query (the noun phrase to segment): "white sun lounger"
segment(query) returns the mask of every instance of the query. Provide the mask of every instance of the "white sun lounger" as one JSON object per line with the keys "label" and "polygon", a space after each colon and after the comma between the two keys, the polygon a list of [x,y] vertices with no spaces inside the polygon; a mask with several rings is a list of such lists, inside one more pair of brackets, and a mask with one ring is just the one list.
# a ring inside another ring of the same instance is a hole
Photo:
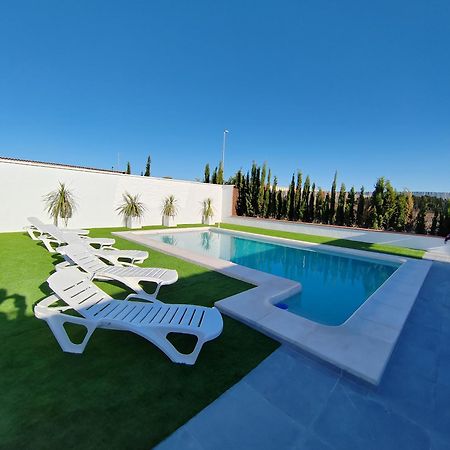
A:
{"label": "white sun lounger", "polygon": [[[45,224],[35,217],[27,218],[33,225],[27,229],[28,234],[35,240],[40,240],[51,253],[55,252],[55,248],[63,244],[83,244],[96,255],[114,265],[132,265],[141,263],[149,257],[148,252],[140,250],[124,250],[116,249],[108,244],[114,243],[114,239],[96,239],[88,238],[80,239],[79,232],[84,230],[71,230],[63,234],[64,230],[59,229],[52,225]],[[89,244],[100,245],[99,249]],[[51,234],[56,232],[57,239]]]}
{"label": "white sun lounger", "polygon": [[[31,224],[31,226],[25,228],[30,236],[34,240],[39,240],[39,236],[46,233],[41,230],[46,225],[36,217],[29,217],[28,220]],[[89,230],[79,229],[59,229],[62,231],[66,231],[74,233],[78,235],[85,236],[89,234]]]}
{"label": "white sun lounger", "polygon": [[[53,224],[43,224],[38,228],[42,234],[37,237],[45,246],[49,252],[53,253],[56,251],[55,248],[61,245],[71,243],[77,243],[82,242],[91,245],[97,245],[101,248],[112,246],[115,242],[115,240],[110,238],[91,238],[86,236],[82,236],[66,231],[61,230]],[[36,218],[27,218],[30,221]]]}
{"label": "white sun lounger", "polygon": [[[79,245],[70,245],[57,248],[59,252],[67,262],[56,266],[58,270],[64,270],[68,267],[73,266],[77,266],[87,273],[90,277],[100,280],[115,280],[139,294],[140,298],[152,301],[156,298],[162,286],[175,283],[178,279],[178,271],[162,268],[130,267],[108,265],[84,247]],[[142,282],[151,282],[157,285],[155,291],[151,294],[144,291],[140,284]]]}
{"label": "white sun lounger", "polygon": [[[47,281],[54,294],[38,303],[34,309],[35,316],[46,321],[64,352],[82,353],[96,328],[103,328],[115,330],[129,331],[137,334],[150,341],[168,356],[172,362],[194,365],[204,343],[219,336],[223,328],[223,321],[220,313],[215,307],[211,308],[190,305],[154,303],[134,301],[116,300],[94,285],[87,275],[81,272],[76,268],[71,268],[53,273]],[[197,342],[193,351],[189,354],[180,353],[170,342],[167,338],[169,333],[179,333],[192,335],[197,337]],[[82,325],[87,329],[87,333],[82,342],[78,344],[72,343],[64,327],[65,322]],[[69,315],[64,312],[71,309],[75,310],[80,316]],[[51,306],[58,301],[63,301],[67,306]]]}
{"label": "white sun lounger", "polygon": [[72,237],[67,239],[69,245],[75,245],[79,246],[82,245],[90,252],[113,265],[134,266],[135,264],[139,264],[145,261],[149,256],[148,251],[138,250],[118,249],[111,247],[96,248],[83,241],[85,240],[75,239]]}

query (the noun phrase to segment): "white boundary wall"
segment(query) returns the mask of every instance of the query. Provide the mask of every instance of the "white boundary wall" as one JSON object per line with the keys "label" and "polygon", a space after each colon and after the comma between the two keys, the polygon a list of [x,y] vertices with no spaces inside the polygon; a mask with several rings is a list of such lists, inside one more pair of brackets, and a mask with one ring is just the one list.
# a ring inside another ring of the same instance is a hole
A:
{"label": "white boundary wall", "polygon": [[0,232],[21,230],[28,224],[27,217],[35,216],[47,223],[52,222],[45,210],[43,196],[58,187],[58,182],[65,182],[75,195],[77,203],[77,209],[73,217],[69,222],[69,227],[114,227],[123,226],[123,221],[115,210],[121,201],[124,191],[141,195],[141,200],[146,206],[147,210],[141,225],[161,225],[161,207],[164,198],[172,193],[177,199],[179,212],[176,218],[178,223],[201,223],[201,203],[205,198],[212,197],[215,212],[214,221],[220,221],[231,214],[233,187],[170,179],[129,175],[87,169],[66,167],[32,162],[6,160],[0,159]]}

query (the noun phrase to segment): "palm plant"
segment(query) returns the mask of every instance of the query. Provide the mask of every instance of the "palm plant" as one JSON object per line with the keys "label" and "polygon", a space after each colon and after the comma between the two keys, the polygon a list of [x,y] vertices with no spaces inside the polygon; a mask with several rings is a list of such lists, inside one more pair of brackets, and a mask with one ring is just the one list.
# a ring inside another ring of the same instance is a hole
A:
{"label": "palm plant", "polygon": [[212,204],[213,200],[210,198],[206,198],[202,203],[202,214],[204,218],[212,218],[214,215],[214,210]]}
{"label": "palm plant", "polygon": [[57,227],[59,218],[64,219],[65,227],[76,209],[76,202],[73,193],[66,187],[65,183],[59,182],[59,188],[49,193],[44,196],[44,201],[46,205],[46,209],[48,213],[53,219],[54,223]]}
{"label": "palm plant", "polygon": [[162,209],[162,215],[168,217],[175,217],[178,211],[177,202],[176,197],[175,199],[174,195],[169,195],[164,199]]}
{"label": "palm plant", "polygon": [[118,211],[119,215],[123,216],[126,223],[130,223],[134,219],[141,220],[146,210],[145,204],[141,202],[139,194],[133,195],[127,192],[122,195],[123,201],[115,210]]}
{"label": "palm plant", "polygon": [[204,224],[208,224],[208,225],[212,224],[212,219],[214,215],[214,211],[213,204],[212,206],[213,200],[210,198],[206,198],[202,203],[202,220]]}

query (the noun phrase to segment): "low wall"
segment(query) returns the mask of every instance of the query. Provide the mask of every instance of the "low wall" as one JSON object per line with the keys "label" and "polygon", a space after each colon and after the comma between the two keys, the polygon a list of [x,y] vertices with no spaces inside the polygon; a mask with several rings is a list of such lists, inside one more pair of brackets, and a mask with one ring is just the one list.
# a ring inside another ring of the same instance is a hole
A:
{"label": "low wall", "polygon": [[439,237],[424,236],[405,233],[396,233],[381,231],[358,229],[344,227],[326,226],[318,224],[309,224],[276,220],[272,220],[233,216],[225,219],[227,223],[239,225],[258,227],[262,228],[321,236],[339,239],[345,239],[371,243],[379,243],[402,247],[433,251],[440,249],[450,250],[450,243],[445,246],[443,238]]}
{"label": "low wall", "polygon": [[223,217],[231,215],[232,205],[233,187],[170,179],[136,176],[110,172],[104,172],[93,169],[74,168],[35,163],[0,159],[0,232],[11,231],[18,231],[28,224],[26,217],[35,216],[46,222],[51,222],[45,210],[43,196],[58,187],[58,182],[65,182],[76,198],[77,209],[73,217],[69,222],[69,227],[108,227],[123,226],[123,221],[115,210],[122,200],[122,195],[126,190],[132,194],[139,194],[147,209],[142,225],[161,225],[161,207],[164,198],[172,193],[177,199],[179,212],[176,218],[178,223],[201,223],[201,203],[205,198],[212,197],[215,212],[214,221],[221,221]]}

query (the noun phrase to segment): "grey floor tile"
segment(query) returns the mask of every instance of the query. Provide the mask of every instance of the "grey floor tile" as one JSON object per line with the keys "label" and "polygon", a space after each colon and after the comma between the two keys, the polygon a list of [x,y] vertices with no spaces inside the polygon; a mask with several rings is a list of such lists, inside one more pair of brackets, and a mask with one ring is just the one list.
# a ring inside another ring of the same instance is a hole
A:
{"label": "grey floor tile", "polygon": [[277,408],[271,404],[243,380],[233,389],[229,391],[186,424],[187,431],[199,441],[205,449],[255,448],[260,449],[289,449],[299,440],[304,432],[294,421]]}
{"label": "grey floor tile", "polygon": [[325,406],[329,396],[339,377],[338,373],[325,366],[319,367],[315,361],[307,361],[303,358],[299,358],[294,355],[287,355],[283,360],[283,366],[276,371],[271,367],[267,366],[250,374],[245,380],[249,384],[269,401],[297,422],[305,427],[309,427],[313,421]]}
{"label": "grey floor tile", "polygon": [[309,434],[303,439],[293,447],[293,450],[333,450],[333,447],[326,443],[316,436],[312,434]]}
{"label": "grey floor tile", "polygon": [[327,407],[314,425],[314,430],[317,436],[330,445],[339,449],[383,449],[383,450],[404,448],[410,450],[424,450],[430,447],[430,441],[427,433],[417,425],[379,403],[367,397],[351,394],[344,390],[341,386],[337,386],[330,399]]}

